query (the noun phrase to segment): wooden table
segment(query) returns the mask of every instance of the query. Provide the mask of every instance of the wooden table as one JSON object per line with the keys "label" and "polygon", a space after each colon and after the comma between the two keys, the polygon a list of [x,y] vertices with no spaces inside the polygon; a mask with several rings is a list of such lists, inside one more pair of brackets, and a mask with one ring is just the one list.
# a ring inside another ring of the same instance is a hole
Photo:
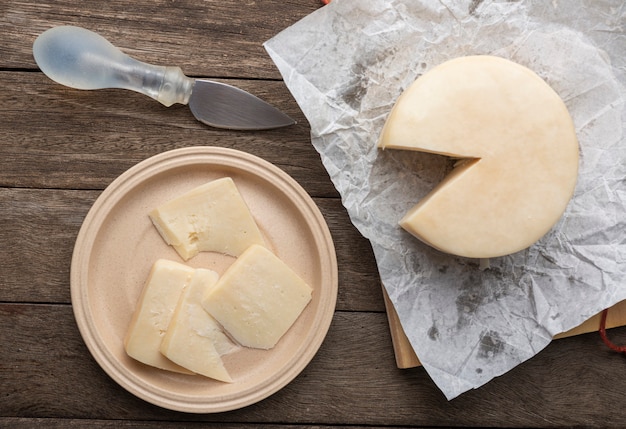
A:
{"label": "wooden table", "polygon": [[[310,141],[309,126],[261,43],[321,6],[319,0],[277,0],[257,1],[223,0],[48,1],[25,0],[0,3],[0,111],[0,427],[186,427],[192,422],[209,422],[219,427],[432,426],[626,427],[626,359],[605,346],[596,332],[556,341],[536,357],[478,389],[448,402],[422,368],[397,369],[379,279],[370,245],[351,224],[347,214]],[[242,409],[218,414],[187,414],[159,408],[133,396],[108,377],[91,356],[78,331],[71,307],[69,273],[74,242],[84,217],[103,189],[124,171],[148,157],[173,149],[198,145],[231,147],[262,157],[286,171],[308,191],[324,214],[335,242],[339,267],[339,293],[335,316],[324,344],[307,368],[290,384],[265,400]],[[31,54],[34,38],[49,27],[65,24],[80,25],[99,32],[130,54],[146,62],[180,66],[187,75],[226,81],[260,96],[298,120],[296,126],[265,132],[237,132],[209,128],[196,121],[185,106],[166,108],[141,95],[122,90],[76,91],[55,84],[38,70]],[[608,331],[615,343],[626,343],[626,327]]]}

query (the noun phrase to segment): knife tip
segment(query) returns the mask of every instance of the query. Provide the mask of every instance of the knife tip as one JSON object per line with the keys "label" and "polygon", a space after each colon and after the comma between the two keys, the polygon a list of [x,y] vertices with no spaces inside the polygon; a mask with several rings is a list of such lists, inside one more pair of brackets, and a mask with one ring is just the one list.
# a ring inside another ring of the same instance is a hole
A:
{"label": "knife tip", "polygon": [[296,124],[295,120],[261,99],[247,92],[233,86],[217,82],[205,80],[197,80],[189,101],[189,106],[196,119],[207,125],[218,128],[236,130],[266,130],[290,126]]}

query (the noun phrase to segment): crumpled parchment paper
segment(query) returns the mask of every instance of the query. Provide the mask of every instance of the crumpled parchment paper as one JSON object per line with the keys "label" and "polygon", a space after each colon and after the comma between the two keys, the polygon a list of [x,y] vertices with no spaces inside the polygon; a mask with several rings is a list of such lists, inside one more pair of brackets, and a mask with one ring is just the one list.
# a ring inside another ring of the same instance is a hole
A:
{"label": "crumpled parchment paper", "polygon": [[[626,147],[625,130],[626,70],[626,7],[622,0],[526,0],[514,1],[392,0],[371,2],[336,0],[270,39],[264,45],[310,123],[313,142],[356,228],[371,241],[380,275],[410,341],[427,372],[448,399],[482,385],[528,359],[548,345],[554,335],[567,330],[626,297]],[[470,54],[490,54],[504,57],[531,68],[549,83],[564,100],[574,120],[581,149],[580,172],[575,194],[560,222],[543,239],[525,251],[489,261],[489,269],[481,269],[479,261],[451,256],[437,251],[415,239],[396,225],[401,216],[436,185],[450,169],[450,160],[436,155],[393,150],[381,151],[376,148],[379,133],[398,95],[423,73],[447,59]]]}

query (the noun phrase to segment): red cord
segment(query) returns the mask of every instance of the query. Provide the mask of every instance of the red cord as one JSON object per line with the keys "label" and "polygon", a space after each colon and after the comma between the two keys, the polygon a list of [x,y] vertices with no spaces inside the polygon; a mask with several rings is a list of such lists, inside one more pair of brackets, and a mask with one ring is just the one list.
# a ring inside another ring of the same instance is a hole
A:
{"label": "red cord", "polygon": [[616,352],[626,354],[626,346],[618,346],[609,340],[606,333],[606,321],[608,313],[608,309],[606,309],[602,312],[599,330],[600,335],[604,343],[612,350]]}
{"label": "red cord", "polygon": [[332,0],[321,0],[321,4],[322,3],[325,5],[329,4],[331,1]]}

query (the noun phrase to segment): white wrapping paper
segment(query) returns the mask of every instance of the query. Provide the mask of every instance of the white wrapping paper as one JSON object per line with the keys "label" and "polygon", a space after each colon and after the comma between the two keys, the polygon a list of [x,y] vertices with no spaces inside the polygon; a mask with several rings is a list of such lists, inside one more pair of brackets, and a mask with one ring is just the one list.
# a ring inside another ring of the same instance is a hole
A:
{"label": "white wrapping paper", "polygon": [[[410,341],[426,370],[448,399],[478,387],[527,360],[547,346],[554,335],[567,330],[626,297],[626,147],[625,130],[626,70],[626,7],[622,0],[514,1],[393,0],[379,1],[336,0],[270,39],[265,46],[310,123],[313,142],[356,228],[372,242],[380,275]],[[561,221],[542,239],[526,251],[490,260],[490,268],[481,270],[478,261],[450,256],[429,248],[396,225],[403,214],[435,186],[449,170],[451,161],[436,155],[389,150],[382,152],[376,148],[378,135],[396,99],[418,76],[447,59],[470,54],[500,55],[531,68],[549,83],[564,100],[574,120],[581,149],[580,173],[575,195]]]}

